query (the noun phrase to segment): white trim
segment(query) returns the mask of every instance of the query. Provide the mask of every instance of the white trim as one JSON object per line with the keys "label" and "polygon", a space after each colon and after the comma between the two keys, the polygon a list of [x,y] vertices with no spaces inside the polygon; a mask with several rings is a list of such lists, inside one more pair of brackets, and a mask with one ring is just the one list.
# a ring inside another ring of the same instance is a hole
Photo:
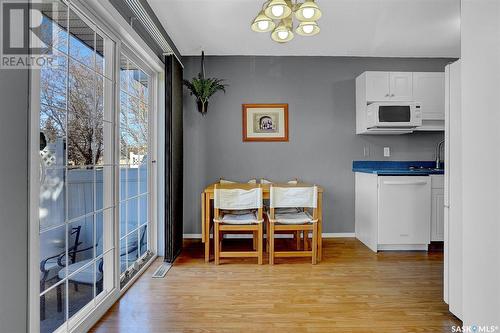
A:
{"label": "white trim", "polygon": [[325,238],[355,238],[355,233],[322,233],[322,237]]}
{"label": "white trim", "polygon": [[[114,128],[113,143],[114,151],[113,150],[114,171],[114,239],[113,237],[115,251],[113,256],[114,260],[114,284],[118,298],[120,294],[119,288],[120,284],[120,225],[119,217],[120,211],[120,149],[120,134],[119,130],[120,120],[120,85],[120,61],[121,43],[115,40],[114,67],[113,76],[114,81],[113,92],[113,96],[115,111],[113,115],[114,117]],[[93,313],[89,314],[90,318],[96,313],[101,313],[101,309],[97,306]],[[93,321],[93,318],[88,320]]]}
{"label": "white trim", "polygon": [[161,75],[164,71],[164,67],[162,67],[160,71],[155,71],[150,77],[151,86],[149,100],[150,107],[148,111],[148,118],[149,124],[148,129],[149,141],[148,154],[150,155],[148,162],[150,165],[150,171],[148,189],[149,194],[148,221],[149,221],[148,232],[150,238],[148,241],[148,247],[157,257],[158,251],[157,243],[158,235],[157,207],[159,203],[158,198],[158,189],[157,185],[158,181],[158,143],[158,126],[157,119],[159,111],[158,97],[160,84],[159,82]]}
{"label": "white trim", "polygon": [[[322,233],[322,238],[353,238],[355,237],[355,233]],[[184,239],[201,239],[201,234],[187,233],[186,233],[182,235]],[[234,235],[228,235],[228,238],[249,238],[253,237],[250,235],[240,234],[236,234]],[[276,235],[276,238],[291,238],[291,236],[289,235]],[[212,239],[212,234],[211,237]],[[264,237],[266,236],[265,234]]]}
{"label": "white trim", "polygon": [[407,244],[409,245],[401,244],[380,244],[376,247],[378,251],[428,251],[428,245],[426,244]]}

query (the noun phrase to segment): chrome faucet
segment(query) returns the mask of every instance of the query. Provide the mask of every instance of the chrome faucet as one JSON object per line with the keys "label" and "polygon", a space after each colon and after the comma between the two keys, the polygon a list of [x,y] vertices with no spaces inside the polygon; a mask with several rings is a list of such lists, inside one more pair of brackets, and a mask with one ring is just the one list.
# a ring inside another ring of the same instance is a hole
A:
{"label": "chrome faucet", "polygon": [[436,165],[435,166],[436,169],[440,169],[441,163],[441,153],[442,147],[445,142],[445,140],[443,140],[437,144],[435,158]]}

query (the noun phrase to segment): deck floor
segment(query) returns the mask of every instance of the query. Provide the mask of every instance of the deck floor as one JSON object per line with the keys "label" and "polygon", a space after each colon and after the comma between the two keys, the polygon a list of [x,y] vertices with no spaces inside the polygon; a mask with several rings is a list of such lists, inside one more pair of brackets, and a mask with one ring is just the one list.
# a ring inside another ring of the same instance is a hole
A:
{"label": "deck floor", "polygon": [[[324,259],[319,265],[312,266],[307,258],[278,258],[274,266],[267,265],[267,258],[262,266],[256,265],[256,259],[227,259],[222,261],[222,265],[206,264],[203,259],[203,248],[200,241],[185,241],[185,249],[164,279],[151,279],[152,274],[159,264],[155,262],[97,324],[91,332],[141,332],[289,332],[451,332],[451,325],[461,325],[460,321],[448,312],[447,306],[443,301],[443,253],[439,251],[425,252],[386,252],[375,254],[357,240],[349,238],[324,239]],[[248,241],[239,239],[227,241],[231,247]]]}

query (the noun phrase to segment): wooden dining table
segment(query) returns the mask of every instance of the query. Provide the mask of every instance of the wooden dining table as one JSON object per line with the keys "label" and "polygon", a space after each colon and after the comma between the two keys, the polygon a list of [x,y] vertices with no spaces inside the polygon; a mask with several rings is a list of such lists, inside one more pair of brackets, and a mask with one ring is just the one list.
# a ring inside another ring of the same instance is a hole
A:
{"label": "wooden dining table", "polygon": [[[214,198],[214,187],[217,183],[213,183],[206,187],[201,194],[201,217],[202,237],[202,241],[205,246],[205,262],[210,262],[210,255],[211,215],[211,202]],[[318,243],[317,260],[321,262],[322,256],[322,224],[323,220],[322,217],[323,191],[322,187],[318,186],[318,201],[317,205],[318,211]],[[270,184],[261,184],[263,195],[263,199],[269,199],[270,193]],[[297,184],[297,186],[313,186],[313,185],[302,183]]]}

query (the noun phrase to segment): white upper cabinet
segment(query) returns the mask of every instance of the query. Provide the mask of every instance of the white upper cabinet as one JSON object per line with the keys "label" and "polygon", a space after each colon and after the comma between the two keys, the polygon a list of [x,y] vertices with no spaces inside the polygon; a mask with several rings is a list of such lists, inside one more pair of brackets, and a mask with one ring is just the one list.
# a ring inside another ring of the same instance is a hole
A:
{"label": "white upper cabinet", "polygon": [[412,91],[412,72],[366,72],[366,101],[404,101],[408,102],[413,100]]}
{"label": "white upper cabinet", "polygon": [[445,88],[445,75],[441,72],[413,72],[413,95],[415,101],[421,104],[422,114],[422,118],[425,120],[444,120],[445,114],[445,100],[444,96]]}
{"label": "white upper cabinet", "polygon": [[366,72],[366,101],[390,101],[390,81],[388,72]]}
{"label": "white upper cabinet", "polygon": [[412,89],[413,82],[412,78],[413,72],[389,72],[390,92],[390,101],[412,101],[415,99],[413,95],[413,87]]}
{"label": "white upper cabinet", "polygon": [[[356,77],[356,134],[375,134],[373,133],[367,133],[366,120],[366,109],[368,105],[374,102],[414,102],[420,104],[422,115],[422,125],[414,129],[414,131],[444,131],[445,99],[445,81],[443,72],[395,72],[373,71],[367,71]],[[386,133],[380,132],[376,134],[402,134],[397,132]]]}

